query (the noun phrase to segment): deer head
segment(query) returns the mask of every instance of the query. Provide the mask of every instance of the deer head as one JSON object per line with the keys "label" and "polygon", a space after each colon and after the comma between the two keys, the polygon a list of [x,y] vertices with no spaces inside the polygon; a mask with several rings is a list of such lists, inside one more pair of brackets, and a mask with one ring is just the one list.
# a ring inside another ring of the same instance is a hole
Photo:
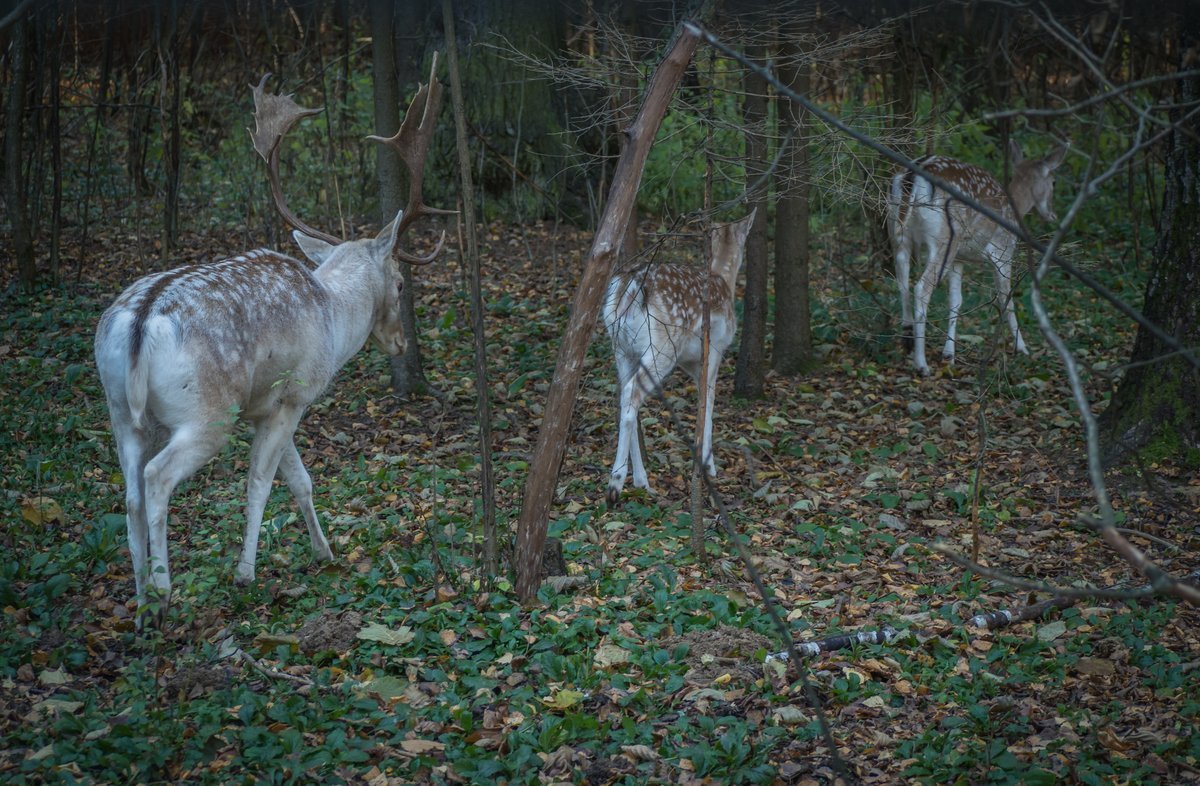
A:
{"label": "deer head", "polygon": [[1032,207],[1046,222],[1057,222],[1057,217],[1052,204],[1055,179],[1054,174],[1065,158],[1070,144],[1063,144],[1041,159],[1025,160],[1022,152],[1015,140],[1010,139],[1009,144],[1013,173],[1009,186],[1009,195],[1016,213],[1020,217],[1024,217]]}

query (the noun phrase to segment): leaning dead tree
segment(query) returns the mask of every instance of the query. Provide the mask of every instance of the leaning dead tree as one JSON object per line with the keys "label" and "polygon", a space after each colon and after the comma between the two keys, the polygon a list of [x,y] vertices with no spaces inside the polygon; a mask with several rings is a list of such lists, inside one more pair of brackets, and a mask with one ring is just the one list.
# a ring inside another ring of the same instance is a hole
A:
{"label": "leaning dead tree", "polygon": [[674,91],[695,52],[699,38],[696,33],[682,28],[649,83],[640,111],[627,132],[628,142],[617,164],[607,203],[585,263],[584,271],[561,344],[528,477],[517,532],[515,562],[517,574],[516,589],[524,604],[536,598],[551,504],[567,441],[567,434],[583,370],[583,363],[632,211],[649,151]]}

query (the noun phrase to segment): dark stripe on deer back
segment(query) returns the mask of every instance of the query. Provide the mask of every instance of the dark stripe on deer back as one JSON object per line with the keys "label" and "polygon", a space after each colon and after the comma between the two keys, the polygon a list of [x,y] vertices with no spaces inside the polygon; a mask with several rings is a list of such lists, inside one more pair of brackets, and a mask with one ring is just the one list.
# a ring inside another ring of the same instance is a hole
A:
{"label": "dark stripe on deer back", "polygon": [[195,265],[189,265],[164,273],[143,293],[135,314],[133,324],[131,328],[130,349],[131,367],[136,366],[139,358],[144,338],[145,324],[151,313],[156,302],[163,292],[175,282],[197,269]]}

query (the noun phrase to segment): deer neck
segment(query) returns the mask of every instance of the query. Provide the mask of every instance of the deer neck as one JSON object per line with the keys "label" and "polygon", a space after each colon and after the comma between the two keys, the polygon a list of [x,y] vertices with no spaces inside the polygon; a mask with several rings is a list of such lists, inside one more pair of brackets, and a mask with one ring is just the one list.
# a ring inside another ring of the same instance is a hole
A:
{"label": "deer neck", "polygon": [[1017,218],[1022,219],[1031,211],[1034,205],[1034,200],[1029,186],[1022,172],[1016,172],[1009,184],[1008,189],[1009,203]]}
{"label": "deer neck", "polygon": [[360,268],[356,269],[336,264],[327,270],[328,265],[323,266],[314,273],[322,282],[329,297],[329,307],[327,313],[332,340],[332,348],[339,367],[346,362],[363,347],[369,336],[380,304],[379,289],[370,271]]}

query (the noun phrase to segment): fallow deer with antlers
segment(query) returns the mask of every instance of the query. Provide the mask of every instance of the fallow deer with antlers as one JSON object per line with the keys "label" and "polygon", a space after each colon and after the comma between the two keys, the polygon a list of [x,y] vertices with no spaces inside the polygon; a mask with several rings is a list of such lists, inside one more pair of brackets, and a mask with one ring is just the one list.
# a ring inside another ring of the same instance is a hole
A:
{"label": "fallow deer with antlers", "polygon": [[[703,429],[700,458],[708,475],[715,478],[716,468],[711,446],[714,392],[721,360],[736,334],[735,297],[737,277],[743,260],[745,245],[756,211],[752,211],[746,218],[711,229],[712,261],[708,269],[679,264],[652,264],[615,275],[609,283],[602,318],[611,338],[617,370],[620,401],[617,450],[607,492],[609,504],[617,503],[631,466],[634,486],[650,490],[638,437],[640,409],[646,397],[654,394],[677,366],[685,370],[705,393],[697,415]],[[705,337],[705,309],[708,313],[708,333]]]}
{"label": "fallow deer with antlers", "polygon": [[[1029,354],[1017,323],[1012,297],[1012,265],[1017,246],[1016,236],[923,177],[906,170],[893,176],[887,200],[889,233],[895,257],[895,270],[901,305],[905,348],[911,350],[912,362],[922,376],[931,373],[925,357],[926,322],[931,295],[944,276],[949,275],[949,318],[943,356],[948,362],[954,362],[957,323],[962,304],[962,276],[964,259],[991,265],[996,283],[996,296],[1014,338],[1018,353]],[[1013,173],[1007,191],[988,172],[976,166],[943,156],[929,156],[916,161],[920,167],[1012,222],[1034,209],[1047,221],[1057,221],[1052,205],[1055,170],[1061,165],[1068,147],[1064,144],[1042,159],[1026,160],[1015,142],[1011,142]],[[924,250],[925,268],[910,293],[910,258]]]}
{"label": "fallow deer with antlers", "polygon": [[147,276],[130,285],[101,316],[95,339],[95,357],[105,393],[126,488],[127,526],[138,604],[145,607],[150,591],[162,602],[160,617],[170,596],[167,526],[168,506],[174,488],[219,452],[240,417],[254,428],[248,475],[244,541],[234,577],[239,585],[253,582],[262,515],[275,473],[282,475],[300,508],[317,560],[332,560],[332,552],[314,510],[311,481],[293,439],[304,409],[325,391],[336,373],[370,338],[389,354],[403,351],[406,341],[399,316],[401,275],[392,255],[416,264],[427,264],[440,252],[445,236],[432,253],[421,258],[395,249],[397,239],[421,216],[436,211],[424,205],[421,198],[423,166],[440,107],[441,87],[432,70],[429,84],[419,89],[395,137],[370,139],[395,147],[411,174],[408,206],[374,238],[345,241],[307,226],[287,206],[278,174],[280,142],[297,120],[322,110],[301,108],[289,96],[264,93],[267,74],[254,89],[256,129],[251,135],[257,152],[265,159],[275,205],[293,228],[295,242],[317,268],[272,250],[260,249],[209,264],[191,265]]}

